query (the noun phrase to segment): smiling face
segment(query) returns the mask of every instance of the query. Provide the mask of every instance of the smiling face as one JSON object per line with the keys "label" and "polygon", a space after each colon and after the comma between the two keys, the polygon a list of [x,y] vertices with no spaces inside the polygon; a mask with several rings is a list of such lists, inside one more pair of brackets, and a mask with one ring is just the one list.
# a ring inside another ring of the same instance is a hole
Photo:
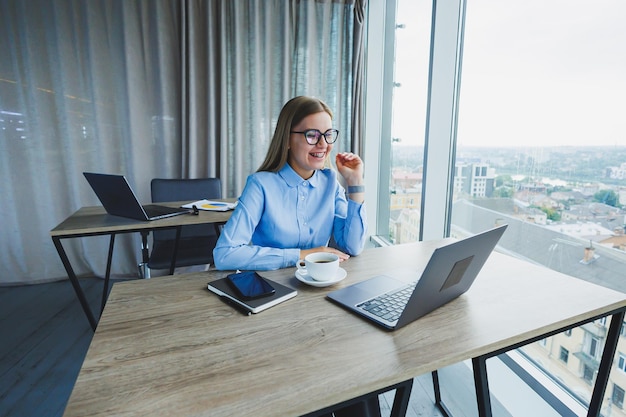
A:
{"label": "smiling face", "polygon": [[[315,170],[324,168],[326,159],[328,158],[334,145],[327,143],[322,136],[316,145],[310,145],[306,140],[303,134],[299,133],[291,133],[289,139],[289,151],[287,163],[304,179],[310,178],[313,174]],[[297,131],[302,132],[311,129],[316,129],[323,133],[332,128],[332,120],[330,115],[323,111],[322,112],[314,113],[306,117],[299,123],[292,127],[291,131]]]}

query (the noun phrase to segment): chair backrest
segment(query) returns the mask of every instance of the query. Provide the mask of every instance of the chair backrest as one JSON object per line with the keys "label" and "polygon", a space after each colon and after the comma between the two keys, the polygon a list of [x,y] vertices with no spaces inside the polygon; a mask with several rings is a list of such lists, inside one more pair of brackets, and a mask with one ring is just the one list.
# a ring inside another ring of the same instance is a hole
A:
{"label": "chair backrest", "polygon": [[178,179],[170,179],[154,178],[151,182],[151,192],[152,202],[156,203],[161,202],[167,202],[189,200],[199,200],[204,198],[209,199],[222,199],[221,182],[219,178]]}
{"label": "chair backrest", "polygon": [[[221,183],[221,179],[212,177],[210,178],[186,179],[174,179],[154,178],[151,182],[151,197],[153,203],[179,201],[183,201],[207,199],[217,199],[222,198]],[[180,233],[182,238],[199,236],[216,235],[214,225],[208,224],[203,225],[185,226]],[[155,240],[163,240],[174,239],[175,235],[175,231],[171,230],[163,230],[152,233]]]}

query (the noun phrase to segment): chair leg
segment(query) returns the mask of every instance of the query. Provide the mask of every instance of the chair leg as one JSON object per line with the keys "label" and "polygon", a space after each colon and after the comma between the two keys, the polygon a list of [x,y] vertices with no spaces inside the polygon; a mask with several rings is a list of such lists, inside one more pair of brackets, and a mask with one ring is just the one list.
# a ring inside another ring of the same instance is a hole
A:
{"label": "chair leg", "polygon": [[142,258],[142,262],[138,265],[139,275],[141,279],[150,279],[150,271],[148,267],[149,254],[148,241],[148,237],[149,231],[141,231],[140,233],[142,242],[141,246]]}
{"label": "chair leg", "polygon": [[147,264],[148,263],[139,263],[138,266],[138,274],[140,279],[149,279],[151,278],[151,274],[150,269]]}

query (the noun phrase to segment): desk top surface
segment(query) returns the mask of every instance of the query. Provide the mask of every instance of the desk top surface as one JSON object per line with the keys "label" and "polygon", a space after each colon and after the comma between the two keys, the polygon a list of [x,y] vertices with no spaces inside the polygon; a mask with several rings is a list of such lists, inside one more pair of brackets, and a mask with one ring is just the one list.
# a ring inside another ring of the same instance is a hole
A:
{"label": "desk top surface", "polygon": [[118,283],[114,285],[66,409],[66,416],[109,415],[207,415],[216,416],[253,415],[257,416],[302,415],[467,359],[486,354],[626,307],[626,295],[494,252],[470,290],[459,298],[401,329],[391,332],[383,330],[325,299],[328,292],[388,271],[390,267],[417,267],[428,259],[438,242],[424,242],[367,250],[341,264],[348,273],[346,280],[327,288],[310,287],[296,280],[293,268],[261,273],[267,277],[298,289],[297,297],[255,315],[243,316],[206,290],[206,282],[226,275],[222,270]]}
{"label": "desk top surface", "polygon": [[[52,237],[58,237],[62,238],[81,235],[92,235],[116,232],[133,231],[173,227],[183,225],[187,225],[226,222],[230,217],[232,211],[221,212],[201,210],[198,215],[185,214],[152,221],[144,221],[121,217],[107,214],[102,206],[81,207],[49,232]],[[191,201],[169,202],[154,203],[155,204],[173,207],[178,207]],[[222,199],[219,201],[237,201],[234,199]]]}

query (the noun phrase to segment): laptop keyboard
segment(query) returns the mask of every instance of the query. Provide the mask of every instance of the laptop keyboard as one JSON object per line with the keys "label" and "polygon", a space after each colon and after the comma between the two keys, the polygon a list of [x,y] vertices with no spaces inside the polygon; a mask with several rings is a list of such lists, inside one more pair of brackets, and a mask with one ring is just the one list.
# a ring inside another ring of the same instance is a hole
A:
{"label": "laptop keyboard", "polygon": [[415,288],[417,281],[412,283],[391,292],[383,294],[360,304],[357,307],[388,321],[394,321],[399,318]]}

